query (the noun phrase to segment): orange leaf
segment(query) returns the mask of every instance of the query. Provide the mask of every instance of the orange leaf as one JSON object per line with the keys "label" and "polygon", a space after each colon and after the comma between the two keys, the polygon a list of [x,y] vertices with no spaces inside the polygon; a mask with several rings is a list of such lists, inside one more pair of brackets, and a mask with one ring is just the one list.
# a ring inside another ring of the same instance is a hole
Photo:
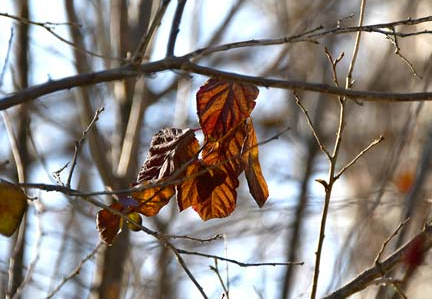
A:
{"label": "orange leaf", "polygon": [[[179,185],[177,187],[177,199],[180,211],[192,206],[196,205],[205,200],[208,199],[211,193],[214,189],[225,181],[226,173],[218,169],[208,169],[201,160],[189,165],[185,173],[185,180]],[[197,176],[193,176],[201,172],[204,172]]]}
{"label": "orange leaf", "polygon": [[20,225],[23,215],[27,208],[27,197],[23,191],[18,187],[9,182],[4,180],[0,180],[0,234],[9,237],[17,230]]}
{"label": "orange leaf", "polygon": [[258,95],[259,90],[253,85],[211,78],[197,91],[197,108],[200,125],[207,140],[216,140],[227,134],[231,129],[235,127],[241,122],[250,116],[250,114],[255,106],[255,100]]}
{"label": "orange leaf", "polygon": [[[117,215],[115,215],[108,210],[104,209],[98,212],[96,218],[96,223],[97,229],[102,240],[109,245],[112,245],[114,240],[117,235],[121,230],[122,224],[123,223],[122,218]],[[113,203],[109,206],[115,210],[119,211],[123,211],[123,205],[118,202]]]}
{"label": "orange leaf", "polygon": [[211,142],[207,142],[202,153],[202,159],[206,166],[210,169],[209,173],[211,177],[199,176],[196,183],[197,190],[201,190],[198,202],[192,205],[203,220],[226,217],[232,213],[235,208],[237,194],[236,189],[239,184],[238,177],[243,170],[241,163],[241,150],[243,146],[245,138],[245,123],[241,122],[224,136],[217,141]]}
{"label": "orange leaf", "polygon": [[267,184],[261,170],[259,159],[257,140],[252,121],[247,123],[247,134],[244,146],[242,153],[242,159],[245,171],[245,175],[248,183],[250,193],[254,198],[259,207],[263,206],[269,195]]}
{"label": "orange leaf", "polygon": [[202,158],[206,165],[225,165],[226,170],[236,176],[238,176],[243,171],[241,163],[241,152],[246,136],[245,126],[245,122],[242,122],[232,129],[224,136],[216,141],[208,141],[204,146],[202,154]]}
{"label": "orange leaf", "polygon": [[167,204],[172,196],[174,195],[175,191],[174,186],[170,186],[162,187],[155,187],[132,193],[132,196],[141,203],[135,210],[141,213],[146,216],[153,216],[157,214],[161,208]]}
{"label": "orange leaf", "polygon": [[238,187],[239,183],[237,177],[227,176],[226,177],[225,181],[220,185],[213,189],[208,198],[192,206],[198,213],[203,220],[208,220],[214,218],[221,218],[229,216],[234,210],[236,206],[236,201],[237,193],[235,189]]}

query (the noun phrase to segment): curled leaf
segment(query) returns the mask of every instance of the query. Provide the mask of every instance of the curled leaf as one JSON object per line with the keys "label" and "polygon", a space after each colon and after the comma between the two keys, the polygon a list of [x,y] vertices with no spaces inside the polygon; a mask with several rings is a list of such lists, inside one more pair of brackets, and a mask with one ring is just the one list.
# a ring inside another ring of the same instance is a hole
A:
{"label": "curled leaf", "polygon": [[9,182],[0,179],[0,234],[8,237],[12,236],[14,232],[18,229],[22,220],[23,215],[27,208],[27,197],[23,191],[18,187]]}
{"label": "curled leaf", "polygon": [[188,129],[164,128],[155,134],[152,139],[146,159],[138,175],[137,184],[146,181],[158,182],[161,179],[169,177],[186,162],[196,154],[198,153],[199,147],[198,141],[195,137],[193,130]]}
{"label": "curled leaf", "polygon": [[[165,128],[154,135],[149,150],[146,160],[138,175],[136,186],[150,187],[136,192],[132,192],[132,196],[141,203],[136,210],[146,216],[153,216],[157,214],[162,207],[166,205],[175,193],[175,189],[174,185],[169,183],[169,179],[175,180],[183,175],[185,170],[181,171],[182,167],[193,162],[194,157],[198,154],[199,149],[199,145],[192,129],[185,129]],[[166,182],[166,186],[155,187],[151,188],[152,184]]]}
{"label": "curled leaf", "polygon": [[[103,209],[98,212],[96,218],[96,224],[100,237],[103,241],[109,245],[112,245],[115,238],[120,231],[123,223],[122,218],[117,215],[113,214],[112,212],[107,209]],[[118,202],[114,203],[110,205],[110,209],[111,208],[118,211],[123,211],[124,208],[122,204]]]}
{"label": "curled leaf", "polygon": [[263,206],[269,195],[267,184],[261,170],[259,159],[257,140],[255,132],[252,121],[248,122],[246,127],[247,133],[243,149],[242,150],[242,159],[245,171],[245,175],[249,186],[249,190],[259,207]]}

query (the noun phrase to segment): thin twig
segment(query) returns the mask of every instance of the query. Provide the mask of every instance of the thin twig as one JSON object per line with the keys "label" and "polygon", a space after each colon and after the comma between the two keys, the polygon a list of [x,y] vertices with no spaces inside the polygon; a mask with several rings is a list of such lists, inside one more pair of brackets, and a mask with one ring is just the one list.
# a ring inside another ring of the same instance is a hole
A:
{"label": "thin twig", "polygon": [[17,172],[18,176],[18,180],[20,183],[24,183],[25,178],[24,167],[17,140],[10,117],[6,111],[2,111],[1,115],[5,126],[10,145],[12,153],[13,159],[14,157]]}
{"label": "thin twig", "polygon": [[108,57],[83,48],[78,47],[72,42],[67,40],[58,34],[53,30],[53,26],[62,25],[67,25],[77,27],[81,26],[74,23],[66,22],[62,23],[42,22],[37,22],[33,21],[6,13],[0,13],[0,16],[2,16],[14,19],[20,22],[25,24],[38,26],[43,28],[46,30],[56,38],[64,43],[65,43],[78,51],[89,55],[95,57],[114,60],[125,61],[125,59],[117,57]]}
{"label": "thin twig", "polygon": [[215,272],[221,285],[223,289],[225,298],[229,299],[229,294],[224,282],[219,271],[218,264],[218,260],[216,259],[214,259],[214,266],[210,266],[210,269]]}
{"label": "thin twig", "polygon": [[267,46],[298,42],[310,42],[330,34],[341,34],[365,32],[382,34],[386,36],[391,35],[395,35],[399,37],[405,37],[424,34],[431,34],[432,31],[428,30],[419,31],[407,33],[403,33],[397,32],[393,33],[391,29],[396,26],[407,25],[415,25],[427,22],[432,22],[432,16],[422,17],[423,18],[413,19],[409,18],[409,19],[386,23],[377,24],[362,26],[345,27],[337,26],[333,28],[327,29],[322,26],[318,26],[306,32],[286,37],[271,39],[256,39],[225,44],[213,47],[209,47],[198,49],[188,55],[189,58],[193,58],[207,55],[218,52],[241,48],[259,46]]}
{"label": "thin twig", "polygon": [[406,256],[406,254],[414,243],[418,241],[418,237],[425,240],[421,249],[422,254],[428,251],[432,246],[432,224],[428,223],[420,233],[414,236],[406,243],[394,252],[388,257],[380,263],[380,270],[374,265],[366,269],[356,277],[346,284],[321,299],[341,299],[346,298],[360,291],[373,284],[376,279],[381,277],[382,273],[386,273],[398,264],[402,263]]}
{"label": "thin twig", "polygon": [[325,46],[324,51],[328,59],[331,64],[332,68],[332,72],[333,76],[332,79],[335,85],[335,86],[339,87],[339,81],[337,75],[337,64],[342,60],[344,56],[344,52],[340,52],[342,53],[335,59],[333,59],[333,57],[327,48]]}
{"label": "thin twig", "polygon": [[331,156],[324,144],[321,140],[314,126],[309,114],[307,110],[303,105],[300,100],[296,92],[294,90],[293,95],[295,97],[297,106],[299,107],[305,116],[308,124],[313,134],[313,135],[321,150],[322,151],[326,154],[329,159],[331,159]]}
{"label": "thin twig", "polygon": [[41,211],[37,210],[36,223],[37,221],[36,230],[36,234],[35,239],[36,237],[35,245],[34,249],[35,255],[33,259],[28,266],[26,275],[17,289],[12,299],[18,299],[22,293],[23,290],[27,284],[31,281],[34,270],[37,262],[39,261],[41,252],[41,245],[43,240],[42,237],[42,226],[40,216],[41,218]]}
{"label": "thin twig", "polygon": [[70,170],[67,179],[66,183],[66,187],[70,187],[71,182],[74,170],[76,166],[77,162],[78,155],[82,144],[84,141],[88,132],[94,124],[98,121],[100,114],[104,111],[104,107],[99,107],[96,111],[93,118],[85,130],[83,131],[79,140],[75,142],[75,147]]}
{"label": "thin twig", "polygon": [[131,65],[135,67],[140,65],[145,55],[145,53],[156,30],[159,26],[169,4],[171,0],[163,0],[161,6],[156,13],[148,31],[143,35],[137,48],[131,60]]}
{"label": "thin twig", "polygon": [[270,266],[301,266],[305,263],[303,262],[294,262],[296,261],[288,262],[275,262],[253,263],[249,263],[241,262],[236,260],[223,257],[204,253],[185,250],[183,249],[177,249],[180,254],[191,255],[200,256],[202,257],[215,259],[235,264],[241,267],[249,267]]}
{"label": "thin twig", "polygon": [[410,218],[408,218],[401,222],[395,230],[383,243],[376,257],[374,262],[376,265],[380,263],[381,258],[387,245],[399,232],[410,220]]}
{"label": "thin twig", "polygon": [[0,75],[0,88],[3,84],[4,76],[6,72],[7,67],[9,60],[10,54],[12,47],[13,36],[14,36],[13,28],[11,28],[10,31],[10,37],[8,43],[8,45],[4,62]]}
{"label": "thin twig", "polygon": [[416,72],[414,67],[412,63],[401,53],[397,37],[396,32],[394,27],[392,28],[393,34],[393,39],[389,34],[388,38],[392,43],[394,45],[395,49],[394,53],[401,58],[403,62],[405,62],[410,69],[413,76],[419,79],[422,79],[422,77],[417,74],[419,73]]}
{"label": "thin twig", "polygon": [[69,162],[66,163],[66,164],[59,169],[55,171],[52,172],[52,176],[53,176],[57,184],[62,185],[64,185],[61,179],[61,172],[66,169],[69,165]]}
{"label": "thin twig", "polygon": [[76,276],[80,273],[81,269],[87,261],[91,259],[97,252],[99,249],[103,244],[104,243],[99,243],[88,255],[84,257],[71,273],[62,279],[62,281],[49,293],[45,299],[49,299],[51,298],[58,293],[58,292],[65,284]]}
{"label": "thin twig", "polygon": [[167,47],[167,51],[166,56],[173,56],[174,54],[174,50],[178,34],[180,30],[179,29],[185,6],[187,0],[178,0],[176,9],[174,17],[172,23],[168,42]]}
{"label": "thin twig", "polygon": [[186,235],[164,235],[168,238],[173,239],[182,239],[199,242],[202,243],[206,243],[222,239],[223,237],[222,235],[218,234],[214,236],[209,238],[201,239],[203,238],[198,238]]}
{"label": "thin twig", "polygon": [[382,134],[378,139],[376,139],[371,143],[364,149],[355,157],[338,172],[335,176],[335,180],[339,179],[340,176],[350,167],[357,162],[358,159],[362,157],[365,153],[378,144],[384,140],[384,138]]}
{"label": "thin twig", "polygon": [[[317,246],[315,263],[311,294],[310,298],[315,299],[318,287],[318,282],[320,270],[320,264],[325,235],[326,224],[330,202],[333,185],[337,178],[335,175],[336,164],[340,150],[345,123],[345,110],[346,98],[339,96],[340,110],[339,121],[333,153],[329,159],[330,166],[329,169],[328,182],[320,181],[325,188],[325,195],[324,204],[322,212],[318,242]],[[346,78],[345,89],[349,91],[354,83],[352,80],[352,75],[354,68],[360,43],[361,31],[358,31],[356,37],[352,58],[349,67]],[[361,0],[360,9],[359,26],[362,26],[363,23],[366,0]],[[333,70],[336,71],[336,62],[332,58]],[[337,84],[337,75],[334,73],[335,80]]]}

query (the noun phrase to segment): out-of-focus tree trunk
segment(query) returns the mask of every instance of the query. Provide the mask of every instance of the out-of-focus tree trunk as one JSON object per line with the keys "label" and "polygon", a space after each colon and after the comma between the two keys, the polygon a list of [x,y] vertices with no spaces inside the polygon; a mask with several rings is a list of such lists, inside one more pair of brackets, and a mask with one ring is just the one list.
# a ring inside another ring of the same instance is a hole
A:
{"label": "out-of-focus tree trunk", "polygon": [[[26,212],[20,227],[13,240],[11,248],[11,256],[14,256],[9,260],[13,262],[11,275],[7,292],[9,296],[13,296],[22,282],[24,273],[24,255],[26,243],[26,236],[27,214]],[[29,26],[23,22],[17,23],[17,33],[16,48],[17,58],[16,62],[17,80],[20,89],[28,88],[29,62]],[[17,131],[16,137],[22,170],[18,172],[18,179],[21,183],[25,182],[28,173],[28,169],[30,161],[29,153],[27,143],[27,131],[29,120],[27,104],[23,104],[18,108]],[[16,2],[16,7],[19,16],[25,19],[29,19],[29,5],[28,0],[20,0]],[[21,298],[19,296],[14,298]]]}
{"label": "out-of-focus tree trunk", "polygon": [[[96,272],[96,281],[99,281],[99,285],[95,286],[96,290],[93,294],[95,298],[108,299],[121,297],[124,264],[127,257],[129,244],[128,237],[128,230],[124,230],[117,238],[116,243],[111,247],[105,249],[102,253],[101,262]],[[88,138],[92,155],[105,185],[118,190],[122,184],[113,174],[113,168],[106,155],[105,145],[95,126],[89,132]],[[88,124],[92,117],[91,97],[92,99],[91,89],[87,88],[80,88],[80,94],[81,98],[79,102],[81,109],[82,121],[83,125]],[[75,49],[74,53],[76,64],[77,72],[82,73],[90,71],[91,67],[87,56]],[[65,8],[69,22],[79,23],[73,0],[65,0]],[[85,48],[84,38],[80,31],[76,28],[70,27],[71,34],[73,42],[77,47],[81,49]]]}

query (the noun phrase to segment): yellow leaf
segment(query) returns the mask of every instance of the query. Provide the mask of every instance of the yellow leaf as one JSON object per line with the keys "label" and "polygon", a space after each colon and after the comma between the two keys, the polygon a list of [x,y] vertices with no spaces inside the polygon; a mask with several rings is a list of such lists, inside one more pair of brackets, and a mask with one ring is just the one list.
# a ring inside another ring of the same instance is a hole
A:
{"label": "yellow leaf", "polygon": [[[128,218],[140,224],[142,224],[142,219],[138,212],[133,212],[129,214],[128,213]],[[133,231],[140,231],[141,229],[134,224],[129,222],[127,222],[127,226]]]}
{"label": "yellow leaf", "polygon": [[23,191],[19,188],[12,184],[2,179],[0,182],[0,234],[10,237],[18,228],[21,222],[23,215],[27,208],[27,197]]}

